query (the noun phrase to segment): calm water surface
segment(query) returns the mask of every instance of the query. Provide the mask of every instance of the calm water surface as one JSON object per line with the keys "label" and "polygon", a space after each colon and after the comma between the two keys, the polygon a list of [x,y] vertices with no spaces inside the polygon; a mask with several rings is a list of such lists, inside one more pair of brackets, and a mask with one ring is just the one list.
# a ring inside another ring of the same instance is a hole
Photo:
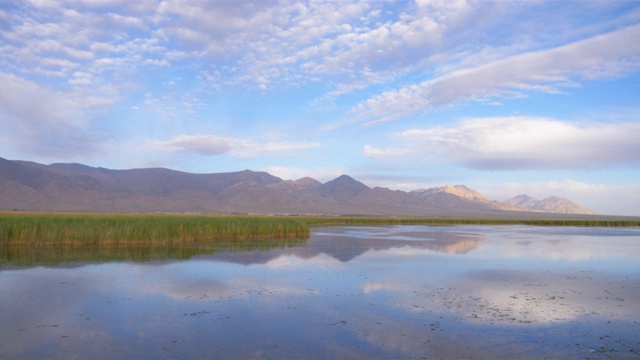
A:
{"label": "calm water surface", "polygon": [[0,359],[63,358],[406,358],[640,358],[640,228],[596,228],[501,226],[393,226],[389,227],[331,227],[314,229],[310,238],[268,249],[252,246],[190,250],[155,250],[141,256],[94,254],[85,249],[80,255],[33,251],[2,250],[0,258]]}

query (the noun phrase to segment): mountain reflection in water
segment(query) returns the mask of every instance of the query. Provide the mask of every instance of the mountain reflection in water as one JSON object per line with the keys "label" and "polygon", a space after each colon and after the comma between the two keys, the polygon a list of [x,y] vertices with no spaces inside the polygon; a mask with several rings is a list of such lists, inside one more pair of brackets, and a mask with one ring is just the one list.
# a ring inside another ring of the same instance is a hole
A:
{"label": "mountain reflection in water", "polygon": [[[342,262],[347,262],[370,251],[383,251],[398,248],[409,248],[447,253],[463,254],[476,249],[483,243],[484,235],[452,231],[436,231],[422,232],[414,230],[412,226],[364,227],[357,227],[329,227],[314,229],[313,235],[305,242],[304,246],[291,247],[283,249],[260,252],[222,253],[202,257],[206,258],[245,264],[257,264],[266,263],[275,258],[282,256],[293,256],[303,259],[310,259],[324,254]],[[398,231],[405,228],[408,230]]]}
{"label": "mountain reflection in water", "polygon": [[50,256],[27,249],[3,251],[0,264],[0,358],[34,359],[39,358],[217,358],[244,359],[267,358],[436,358],[440,359],[533,358],[640,358],[640,228],[621,229],[545,228],[526,226],[383,226],[379,227],[327,227],[314,229],[307,240],[207,245],[184,249],[52,249]]}
{"label": "mountain reflection in water", "polygon": [[[343,235],[344,227],[330,227],[317,229],[311,239],[269,239],[245,241],[238,240],[203,243],[193,246],[59,246],[42,247],[10,246],[0,247],[0,268],[67,265],[74,264],[110,262],[133,262],[187,260],[197,256],[203,259],[229,261],[243,264],[264,263],[283,255],[291,255],[306,259],[312,258],[320,254],[325,254],[343,262],[349,261],[371,250],[380,251],[404,247],[448,253],[463,254],[476,249],[481,245],[484,236],[477,234],[449,231],[431,231],[427,233],[413,230],[407,225],[408,231],[398,232],[396,226],[392,237],[388,231],[394,227],[354,227],[352,231]],[[369,236],[352,236],[364,232]]]}

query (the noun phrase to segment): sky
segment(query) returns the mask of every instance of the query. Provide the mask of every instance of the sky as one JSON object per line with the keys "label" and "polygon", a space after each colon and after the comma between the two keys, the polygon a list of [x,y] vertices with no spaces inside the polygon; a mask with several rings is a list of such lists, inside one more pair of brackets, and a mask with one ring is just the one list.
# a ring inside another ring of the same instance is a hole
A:
{"label": "sky", "polygon": [[369,186],[380,186],[404,191],[463,183],[491,200],[504,200],[523,193],[539,199],[553,195],[567,198],[600,214],[640,215],[640,1],[300,1],[0,0],[0,158],[44,163],[73,162],[114,169],[161,167],[196,173],[214,173],[246,170],[266,171],[287,181],[307,176],[325,182],[345,173]]}

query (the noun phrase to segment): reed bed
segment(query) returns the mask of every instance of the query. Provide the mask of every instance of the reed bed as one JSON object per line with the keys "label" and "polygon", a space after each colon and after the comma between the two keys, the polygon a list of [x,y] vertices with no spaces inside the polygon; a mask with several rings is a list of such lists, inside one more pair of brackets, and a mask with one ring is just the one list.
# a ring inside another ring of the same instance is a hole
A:
{"label": "reed bed", "polygon": [[0,213],[0,245],[28,245],[35,246],[58,245],[98,245],[109,246],[132,245],[185,245],[220,240],[238,240],[304,238],[309,236],[309,227],[299,219],[268,217],[230,216],[161,215],[89,214],[61,214],[57,213],[17,214]]}
{"label": "reed bed", "polygon": [[138,214],[104,214],[34,213],[6,212],[0,214],[0,245],[27,245],[31,246],[74,245],[128,246],[137,245],[185,245],[224,240],[239,241],[248,240],[305,238],[309,236],[310,228],[316,226],[347,225],[359,226],[366,225],[452,225],[458,224],[499,225],[572,226],[590,226],[615,227],[640,226],[640,220],[590,219],[485,219],[365,217],[297,216],[240,216],[204,215]]}

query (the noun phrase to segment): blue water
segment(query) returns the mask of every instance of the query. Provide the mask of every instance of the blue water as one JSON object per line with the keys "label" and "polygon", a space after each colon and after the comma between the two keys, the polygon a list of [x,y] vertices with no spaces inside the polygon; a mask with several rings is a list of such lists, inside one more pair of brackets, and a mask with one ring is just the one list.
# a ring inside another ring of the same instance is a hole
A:
{"label": "blue water", "polygon": [[562,358],[640,358],[640,228],[589,228],[510,226],[389,226],[381,227],[329,227],[316,229],[302,246],[264,250],[221,252],[181,260],[81,263],[0,268],[0,358],[238,358]]}

